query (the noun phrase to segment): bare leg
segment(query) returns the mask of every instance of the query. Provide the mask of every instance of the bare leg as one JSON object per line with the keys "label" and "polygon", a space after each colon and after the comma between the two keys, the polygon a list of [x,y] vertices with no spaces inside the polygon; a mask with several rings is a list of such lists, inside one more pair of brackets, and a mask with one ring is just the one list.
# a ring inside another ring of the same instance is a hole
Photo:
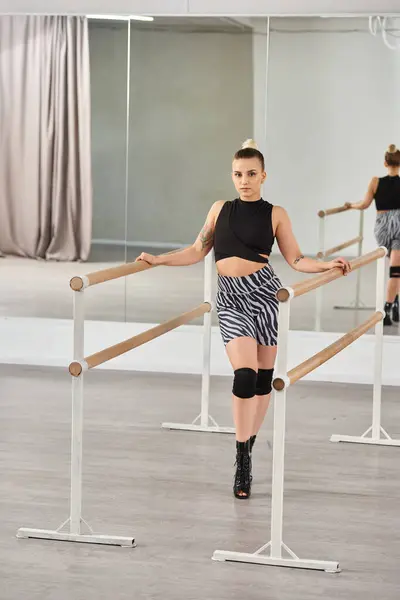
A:
{"label": "bare leg", "polygon": [[[394,272],[389,278],[387,286],[386,302],[384,307],[385,313],[384,321],[383,322],[384,326],[392,326],[394,321],[396,324],[399,320],[398,293],[399,289],[400,273]],[[392,250],[390,256],[390,268],[395,267],[400,268],[400,250]]]}
{"label": "bare leg", "polygon": [[[396,297],[400,290],[400,277],[391,277],[388,282],[388,285],[386,301],[389,302],[394,302],[395,297]],[[392,250],[390,254],[390,267],[400,267],[400,250]]]}
{"label": "bare leg", "polygon": [[394,278],[389,278],[387,286],[387,290],[386,301],[392,304],[393,303],[398,292],[398,280]]}
{"label": "bare leg", "polygon": [[[271,394],[261,396],[256,396],[256,406],[255,408],[252,435],[257,435],[263,423],[268,410],[271,396]],[[275,362],[277,350],[277,347],[264,346],[258,345],[257,349],[258,353],[258,369],[273,369]]]}
{"label": "bare leg", "polygon": [[[234,483],[234,493],[236,497],[245,499],[249,497],[251,486],[251,465],[250,438],[252,434],[256,404],[255,396],[248,398],[243,398],[233,395],[233,416],[236,429],[236,471]],[[241,337],[233,340],[227,344],[226,350],[232,366],[234,370],[247,368],[257,372],[257,343],[255,339],[247,337]]]}
{"label": "bare leg", "polygon": [[[257,343],[255,339],[247,337],[242,337],[233,340],[227,344],[226,349],[233,371],[241,368],[250,368],[257,371]],[[247,441],[253,433],[254,416],[256,407],[255,397],[251,398],[239,398],[233,395],[233,415],[236,431],[236,437],[237,441],[242,442]]]}
{"label": "bare leg", "polygon": [[[393,303],[397,294],[399,293],[400,289],[400,278],[390,278],[388,282],[387,289],[387,293],[386,302]],[[390,257],[390,266],[400,266],[400,250],[392,250]]]}

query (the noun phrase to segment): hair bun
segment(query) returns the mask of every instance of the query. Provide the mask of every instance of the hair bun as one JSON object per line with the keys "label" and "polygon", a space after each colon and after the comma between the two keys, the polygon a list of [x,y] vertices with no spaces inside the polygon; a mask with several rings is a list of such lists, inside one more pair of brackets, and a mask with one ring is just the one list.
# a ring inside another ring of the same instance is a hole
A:
{"label": "hair bun", "polygon": [[388,149],[388,153],[391,153],[392,154],[397,152],[397,148],[395,144],[391,144]]}
{"label": "hair bun", "polygon": [[257,150],[258,150],[258,148],[257,144],[252,138],[248,139],[242,144],[242,149],[251,148]]}

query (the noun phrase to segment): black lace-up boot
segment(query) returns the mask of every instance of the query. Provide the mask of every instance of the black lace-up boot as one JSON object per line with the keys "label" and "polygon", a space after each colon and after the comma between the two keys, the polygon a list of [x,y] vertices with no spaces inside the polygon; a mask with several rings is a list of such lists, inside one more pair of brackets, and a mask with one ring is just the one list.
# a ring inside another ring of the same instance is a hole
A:
{"label": "black lace-up boot", "polygon": [[383,322],[384,326],[391,326],[392,324],[391,313],[392,307],[392,303],[386,302],[384,308],[385,312],[385,316]]}
{"label": "black lace-up boot", "polygon": [[251,492],[251,485],[252,475],[251,473],[252,467],[250,445],[250,439],[245,442],[236,442],[236,470],[233,489],[235,497],[239,499],[249,499]]}
{"label": "black lace-up boot", "polygon": [[399,295],[396,295],[395,299],[393,303],[392,310],[392,321],[398,323],[399,321]]}

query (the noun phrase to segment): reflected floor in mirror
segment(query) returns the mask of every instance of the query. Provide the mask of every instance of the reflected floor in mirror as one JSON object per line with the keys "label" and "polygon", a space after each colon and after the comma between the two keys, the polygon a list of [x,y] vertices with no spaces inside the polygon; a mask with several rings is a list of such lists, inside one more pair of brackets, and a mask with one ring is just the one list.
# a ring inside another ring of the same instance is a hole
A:
{"label": "reflected floor in mirror", "polygon": [[[89,289],[86,294],[86,318],[92,320],[142,322],[155,323],[169,319],[199,304],[203,296],[203,263],[186,267],[161,267],[130,276],[126,279],[115,280]],[[53,318],[66,319],[72,318],[72,293],[69,288],[69,279],[75,275],[80,275],[124,263],[124,249],[107,246],[94,246],[89,261],[85,263],[57,263],[10,257],[1,259],[0,265],[1,273],[0,316]],[[344,332],[364,321],[371,311],[361,310],[336,310],[335,306],[349,306],[355,301],[357,275],[355,271],[349,276],[326,285],[323,290],[322,331]],[[312,292],[296,299],[292,309],[291,328],[297,330],[315,330],[315,315],[316,293]],[[372,310],[375,300],[376,263],[362,269],[360,301]],[[312,275],[298,273],[289,267],[281,256],[273,255],[270,261],[283,284],[290,285]],[[156,254],[163,252],[158,248],[144,247],[139,250],[135,248],[128,248],[128,261],[133,261],[142,250]],[[386,335],[400,335],[400,328],[395,324],[384,329]],[[214,276],[214,294],[217,280]],[[213,317],[216,326],[217,320],[215,313]]]}

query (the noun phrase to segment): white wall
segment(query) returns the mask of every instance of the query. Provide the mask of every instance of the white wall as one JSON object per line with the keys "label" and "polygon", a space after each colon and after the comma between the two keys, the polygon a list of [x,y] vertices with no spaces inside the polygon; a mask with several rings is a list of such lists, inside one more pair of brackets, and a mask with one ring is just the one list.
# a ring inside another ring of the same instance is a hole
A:
{"label": "white wall", "polygon": [[[268,125],[268,150],[267,161],[269,176],[266,195],[272,202],[286,207],[292,219],[296,235],[304,253],[313,253],[317,250],[318,209],[361,200],[372,176],[386,174],[383,168],[383,155],[390,142],[400,144],[400,53],[388,50],[380,38],[375,38],[367,32],[368,19],[272,19]],[[351,212],[327,218],[328,245],[332,246],[356,236],[359,213]],[[373,232],[375,210],[372,206],[366,214],[366,250],[376,247]],[[345,251],[350,255],[356,251],[354,246]]]}
{"label": "white wall", "polygon": [[[217,199],[234,197],[235,191],[230,178],[231,158],[244,139],[252,135],[253,122],[252,61],[252,36],[243,34],[203,33],[180,33],[172,31],[141,31],[133,29],[132,36],[131,71],[130,174],[129,178],[128,241],[168,242],[191,243],[201,228],[211,204]],[[115,31],[91,26],[90,41],[91,45],[94,158],[94,238],[124,240],[123,228],[125,212],[124,191],[124,139],[126,87],[124,81],[126,70],[126,34],[125,30]]]}
{"label": "white wall", "polygon": [[[72,320],[0,317],[0,339],[7,341],[0,347],[0,364],[22,364],[61,367],[66,368],[71,359],[73,346],[73,324]],[[188,325],[175,330],[98,367],[100,369],[200,374],[202,367],[202,326]],[[374,335],[365,335],[326,363],[305,377],[306,380],[357,384],[373,382],[373,371],[375,340]],[[130,323],[95,321],[85,321],[85,356],[147,330],[156,324],[146,323]],[[335,342],[342,334],[321,332],[289,331],[288,369],[293,368],[323,348]],[[400,386],[400,373],[398,366],[400,337],[385,335],[383,350],[383,385]],[[232,368],[227,357],[218,327],[212,327],[211,374],[232,376]],[[372,388],[366,392],[365,402],[372,402]]]}

